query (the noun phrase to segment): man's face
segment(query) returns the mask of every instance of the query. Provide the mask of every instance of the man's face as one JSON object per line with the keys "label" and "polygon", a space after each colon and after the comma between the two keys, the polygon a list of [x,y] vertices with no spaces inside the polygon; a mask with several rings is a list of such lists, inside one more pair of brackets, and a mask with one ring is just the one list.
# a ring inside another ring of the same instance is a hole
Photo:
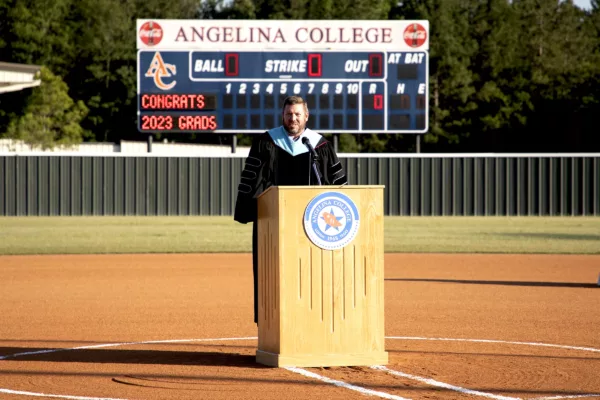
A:
{"label": "man's face", "polygon": [[291,105],[288,105],[284,108],[283,113],[283,124],[285,128],[289,135],[296,136],[302,133],[305,129],[308,118],[308,113],[305,109],[304,104],[295,104]]}

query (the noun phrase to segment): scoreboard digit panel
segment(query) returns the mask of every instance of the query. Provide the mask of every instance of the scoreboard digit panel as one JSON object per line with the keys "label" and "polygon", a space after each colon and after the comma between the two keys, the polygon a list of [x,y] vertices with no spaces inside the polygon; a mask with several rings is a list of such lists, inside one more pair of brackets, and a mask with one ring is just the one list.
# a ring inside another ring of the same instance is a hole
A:
{"label": "scoreboard digit panel", "polygon": [[428,53],[424,51],[327,51],[309,50],[300,51],[269,50],[247,51],[211,51],[139,50],[138,55],[138,130],[145,132],[176,132],[261,133],[281,124],[281,105],[286,96],[301,95],[308,103],[310,115],[307,126],[321,133],[422,133],[427,131],[428,101]]}

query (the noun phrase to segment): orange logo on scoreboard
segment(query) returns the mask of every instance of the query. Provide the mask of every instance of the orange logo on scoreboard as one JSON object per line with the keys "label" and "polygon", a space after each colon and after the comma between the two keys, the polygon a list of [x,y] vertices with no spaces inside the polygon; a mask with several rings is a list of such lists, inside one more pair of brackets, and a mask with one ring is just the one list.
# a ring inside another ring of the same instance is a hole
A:
{"label": "orange logo on scoreboard", "polygon": [[165,78],[170,78],[176,74],[176,66],[172,64],[165,63],[160,53],[156,52],[144,77],[152,77],[156,86],[162,90],[169,90],[173,88],[176,84],[175,80],[169,83],[166,83],[162,80]]}

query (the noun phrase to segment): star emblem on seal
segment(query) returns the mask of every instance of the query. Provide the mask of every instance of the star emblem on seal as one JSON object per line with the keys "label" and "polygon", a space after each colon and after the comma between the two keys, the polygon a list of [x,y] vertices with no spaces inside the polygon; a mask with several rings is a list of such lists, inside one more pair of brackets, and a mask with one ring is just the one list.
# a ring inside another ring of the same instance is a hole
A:
{"label": "star emblem on seal", "polygon": [[343,218],[343,216],[339,216],[339,217],[335,215],[333,208],[331,208],[329,212],[325,211],[321,216],[321,219],[325,221],[326,224],[325,231],[329,230],[330,228],[334,228],[339,231],[339,229],[342,225],[343,224],[339,221]]}

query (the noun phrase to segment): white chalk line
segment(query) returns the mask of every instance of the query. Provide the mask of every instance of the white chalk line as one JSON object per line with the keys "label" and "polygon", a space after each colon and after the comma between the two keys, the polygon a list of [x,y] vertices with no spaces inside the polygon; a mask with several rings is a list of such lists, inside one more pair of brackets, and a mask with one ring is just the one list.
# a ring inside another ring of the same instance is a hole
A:
{"label": "white chalk line", "polygon": [[254,340],[259,339],[256,337],[241,337],[237,338],[218,338],[196,339],[185,339],[145,341],[139,342],[133,342],[113,343],[93,345],[70,348],[66,348],[50,349],[37,351],[18,353],[4,356],[0,356],[0,360],[30,355],[34,355],[66,351],[70,351],[99,348],[115,347],[131,345],[150,344],[173,343],[196,342],[223,341],[248,340]]}
{"label": "white chalk line", "polygon": [[293,367],[285,367],[286,370],[311,378],[319,380],[323,382],[329,383],[334,385],[340,387],[347,389],[356,391],[369,396],[375,396],[387,399],[398,400],[409,400],[409,399],[387,393],[373,390],[350,384],[340,381],[325,377],[301,368]]}
{"label": "white chalk line", "polygon": [[528,342],[506,341],[500,340],[478,339],[445,338],[436,338],[414,337],[390,336],[385,339],[413,340],[418,340],[445,341],[457,341],[464,342],[485,343],[506,344],[523,345],[532,346],[549,347],[566,349],[571,350],[578,350],[592,352],[599,352],[600,354],[600,349],[592,348],[588,347],[574,346],[551,344],[542,343],[536,342]]}
{"label": "white chalk line", "polygon": [[[54,349],[49,349],[36,351],[17,353],[5,356],[0,356],[0,360],[30,355],[34,355],[68,351],[122,346],[131,345],[147,344],[170,343],[195,342],[220,341],[251,340],[259,339],[256,337],[242,337],[240,338],[193,339],[171,340],[115,343],[81,346],[72,348]],[[298,368],[285,368],[290,371],[328,383],[351,390],[355,390],[364,394],[394,400],[409,400],[401,397],[360,387],[343,382],[324,377],[314,373]],[[18,394],[32,396],[43,396],[68,399],[81,400],[126,400],[124,399],[117,399],[73,396],[57,395],[51,395],[38,393],[15,391],[0,388],[0,393]]]}
{"label": "white chalk line", "polygon": [[600,394],[586,394],[582,395],[571,395],[563,396],[543,397],[526,399],[529,400],[543,400],[568,399],[583,398],[596,397],[600,397]]}
{"label": "white chalk line", "polygon": [[[390,336],[385,339],[412,340],[437,341],[454,341],[461,342],[484,343],[520,345],[559,348],[569,350],[573,350],[593,352],[600,352],[600,349],[588,347],[562,345],[533,342],[525,342],[483,339],[442,338],[411,337],[397,336]],[[398,371],[391,370],[384,366],[374,366],[370,368],[381,370],[391,374],[404,377],[404,378],[416,380],[433,386],[437,386],[463,393],[501,400],[501,399],[510,400],[521,400],[520,398],[500,396],[489,393],[476,391],[436,381],[432,379],[420,377]],[[556,400],[577,398],[600,397],[600,394],[583,394],[581,395],[572,395],[532,398],[527,400]]]}
{"label": "white chalk line", "polygon": [[[5,360],[22,356],[43,354],[88,349],[102,348],[146,344],[174,343],[197,342],[231,341],[240,340],[255,340],[259,338],[255,337],[240,337],[238,338],[218,338],[196,339],[157,340],[151,341],[133,342],[113,343],[93,345],[70,348],[65,348],[51,349],[36,351],[17,353],[9,355],[0,356],[0,360]],[[97,397],[91,397],[67,395],[50,394],[22,391],[0,388],[0,393],[38,397],[44,397],[65,399],[74,400],[126,400],[128,399]]]}
{"label": "white chalk line", "polygon": [[466,394],[473,395],[500,400],[520,400],[519,398],[502,396],[496,395],[489,393],[468,389],[437,381],[433,379],[421,377],[414,375],[409,374],[394,370],[389,369],[384,366],[373,366],[370,368],[377,370],[383,371],[389,374],[409,379],[414,380],[433,386],[447,389],[461,393]]}
{"label": "white chalk line", "polygon": [[[37,351],[17,353],[0,357],[0,361],[21,356],[52,353],[66,351],[134,345],[149,344],[195,342],[250,340],[256,340],[258,337],[239,337],[237,338],[176,339],[133,342],[113,343],[93,345],[70,348],[49,349]],[[534,342],[523,342],[483,339],[439,338],[389,336],[385,339],[408,340],[444,341],[453,341],[487,343],[524,345],[549,347],[596,352],[600,352],[600,349],[585,347],[549,344]],[[389,369],[384,366],[371,366],[371,368],[402,377],[419,381],[430,385],[444,388],[462,393],[500,400],[522,400],[521,398],[500,396],[489,393],[472,390],[425,378]],[[287,367],[286,370],[341,387],[360,392],[366,395],[396,400],[409,400],[402,397],[383,392],[375,391],[329,378],[295,367]],[[40,397],[46,397],[76,400],[127,400],[116,398],[106,398],[50,394],[37,393],[0,388],[1,393]],[[556,400],[576,398],[583,398],[600,396],[600,394],[583,394],[581,395],[574,395],[532,398],[527,400]]]}
{"label": "white chalk line", "polygon": [[28,396],[39,397],[58,398],[62,399],[83,400],[128,400],[126,399],[112,398],[86,397],[65,395],[61,395],[38,393],[34,392],[20,391],[5,389],[0,388],[0,393]]}

